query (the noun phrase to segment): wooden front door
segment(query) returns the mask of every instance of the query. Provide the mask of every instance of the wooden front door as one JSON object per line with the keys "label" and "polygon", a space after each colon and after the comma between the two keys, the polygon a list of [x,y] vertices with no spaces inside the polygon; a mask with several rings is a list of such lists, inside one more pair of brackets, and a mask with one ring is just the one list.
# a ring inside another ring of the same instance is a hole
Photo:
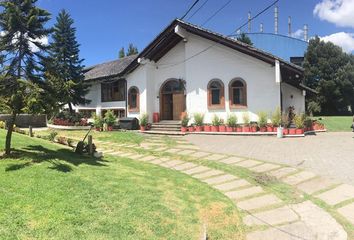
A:
{"label": "wooden front door", "polygon": [[161,119],[164,120],[172,120],[173,118],[173,94],[162,94],[162,106]]}
{"label": "wooden front door", "polygon": [[176,93],[174,94],[173,95],[173,120],[180,120],[181,114],[181,113],[185,111],[185,97],[183,93]]}

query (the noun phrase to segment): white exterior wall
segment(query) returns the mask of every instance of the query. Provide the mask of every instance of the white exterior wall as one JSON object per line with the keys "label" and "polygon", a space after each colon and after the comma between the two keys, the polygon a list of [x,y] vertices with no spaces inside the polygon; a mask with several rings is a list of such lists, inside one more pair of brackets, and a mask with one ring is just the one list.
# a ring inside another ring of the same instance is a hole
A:
{"label": "white exterior wall", "polygon": [[302,90],[296,88],[288,84],[284,83],[283,82],[281,86],[282,92],[282,99],[283,111],[285,111],[286,112],[289,107],[292,106],[295,108],[295,112],[298,113],[304,113],[305,111],[305,95],[304,95]]}

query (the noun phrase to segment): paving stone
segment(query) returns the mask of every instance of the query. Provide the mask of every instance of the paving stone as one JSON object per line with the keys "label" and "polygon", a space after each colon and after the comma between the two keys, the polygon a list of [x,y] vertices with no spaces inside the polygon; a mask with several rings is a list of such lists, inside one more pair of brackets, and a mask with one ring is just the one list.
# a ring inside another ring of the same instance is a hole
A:
{"label": "paving stone", "polygon": [[312,194],[319,191],[327,188],[332,186],[336,184],[336,182],[327,178],[323,178],[322,177],[307,181],[298,185],[297,188],[304,192],[308,194]]}
{"label": "paving stone", "polygon": [[166,153],[176,153],[180,151],[180,149],[173,148],[171,149],[166,150]]}
{"label": "paving stone", "polygon": [[226,155],[218,154],[213,154],[211,155],[204,158],[204,159],[212,161],[217,161],[223,159],[227,157]]}
{"label": "paving stone", "polygon": [[285,167],[283,168],[269,172],[268,174],[277,178],[278,178],[278,179],[290,174],[294,173],[298,171],[298,169],[290,167]]}
{"label": "paving stone", "polygon": [[105,154],[109,154],[115,151],[113,150],[104,150],[101,152]]}
{"label": "paving stone", "polygon": [[230,157],[225,159],[224,159],[219,162],[221,162],[227,164],[232,164],[245,160],[237,157]]}
{"label": "paving stone", "polygon": [[145,161],[146,162],[151,161],[157,159],[157,157],[153,156],[146,156],[140,159],[137,160],[141,161]]}
{"label": "paving stone", "polygon": [[139,160],[143,158],[144,156],[145,155],[137,154],[132,154],[134,155],[130,155],[129,158],[136,160]]}
{"label": "paving stone", "polygon": [[228,191],[234,189],[251,185],[249,182],[243,179],[239,179],[241,180],[236,180],[231,182],[220,184],[213,187],[221,191]]}
{"label": "paving stone", "polygon": [[177,147],[181,149],[188,149],[199,150],[200,148],[198,146],[186,144],[179,144]]}
{"label": "paving stone", "polygon": [[149,163],[158,164],[163,163],[164,162],[172,160],[168,158],[159,158],[157,159],[152,161]]}
{"label": "paving stone", "polygon": [[207,178],[218,175],[222,174],[225,172],[218,170],[212,170],[205,172],[196,174],[191,177],[193,177],[198,179],[202,179]]}
{"label": "paving stone", "polygon": [[193,163],[188,162],[183,164],[182,164],[174,167],[173,169],[180,171],[193,168],[197,166],[197,165]]}
{"label": "paving stone", "polygon": [[226,182],[237,179],[239,178],[233,175],[227,174],[225,175],[219,176],[211,178],[209,178],[202,181],[210,185],[220,184]]}
{"label": "paving stone", "polygon": [[178,160],[170,160],[172,161],[167,161],[159,165],[167,168],[175,167],[173,166],[179,165],[185,163],[184,161]]}
{"label": "paving stone", "polygon": [[296,185],[300,183],[315,177],[317,176],[312,172],[304,171],[297,173],[293,175],[287,177],[282,180],[284,182],[290,185]]}
{"label": "paving stone", "polygon": [[225,195],[232,199],[237,200],[254,195],[261,193],[264,193],[264,191],[261,187],[257,186],[255,186],[248,188],[229,192],[224,193],[226,194]]}
{"label": "paving stone", "polygon": [[124,153],[119,156],[123,157],[128,157],[134,155],[133,153]]}
{"label": "paving stone", "polygon": [[249,211],[249,210],[253,210],[269,206],[276,204],[282,203],[282,202],[279,198],[272,194],[267,194],[269,195],[266,195],[250,199],[245,200],[238,203],[237,206],[241,209]]}
{"label": "paving stone", "polygon": [[159,147],[161,148],[157,148],[153,149],[153,151],[158,152],[162,152],[167,150],[167,148],[165,147]]}
{"label": "paving stone", "polygon": [[190,169],[182,171],[183,172],[189,175],[190,175],[203,172],[210,170],[211,170],[210,168],[203,166],[200,166]]}
{"label": "paving stone", "polygon": [[198,151],[190,155],[193,157],[198,158],[202,158],[211,154],[207,152],[200,152]]}
{"label": "paving stone", "polygon": [[273,170],[281,167],[280,165],[268,163],[267,163],[260,165],[250,169],[252,171],[259,173],[261,173]]}
{"label": "paving stone", "polygon": [[243,222],[247,225],[249,226],[262,225],[276,225],[280,224],[293,222],[299,219],[299,216],[290,208],[286,206],[283,207],[274,209],[250,215],[247,215],[247,216],[243,218]]}
{"label": "paving stone", "polygon": [[324,201],[328,204],[331,205],[335,205],[339,203],[350,199],[354,199],[354,186],[352,186],[347,184],[343,184],[333,189],[320,194],[320,195],[315,196],[317,197]]}
{"label": "paving stone", "polygon": [[244,160],[246,161],[239,162],[233,165],[246,168],[251,168],[262,163],[263,162],[252,160]]}
{"label": "paving stone", "polygon": [[[125,153],[123,152],[116,151],[110,154],[114,156],[119,156]],[[98,150],[98,152],[99,152],[99,151]]]}
{"label": "paving stone", "polygon": [[186,156],[187,155],[191,155],[191,154],[196,152],[193,150],[179,150],[181,151],[177,152],[177,154]]}
{"label": "paving stone", "polygon": [[354,225],[354,203],[352,203],[350,204],[345,206],[338,209],[336,210],[345,218],[353,225]]}
{"label": "paving stone", "polygon": [[302,222],[306,225],[310,232],[314,233],[316,235],[316,239],[321,239],[325,240],[332,239],[347,239],[347,234],[341,225],[328,213],[326,211],[310,201],[307,201],[302,203],[296,204],[290,206],[299,216]]}

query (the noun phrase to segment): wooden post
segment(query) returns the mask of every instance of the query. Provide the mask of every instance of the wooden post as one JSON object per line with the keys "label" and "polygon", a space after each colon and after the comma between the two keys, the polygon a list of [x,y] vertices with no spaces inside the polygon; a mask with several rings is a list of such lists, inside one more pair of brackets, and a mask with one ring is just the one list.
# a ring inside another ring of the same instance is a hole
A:
{"label": "wooden post", "polygon": [[88,138],[89,154],[92,155],[93,155],[93,139],[92,135],[89,135]]}
{"label": "wooden post", "polygon": [[32,126],[29,126],[29,136],[32,137],[33,137],[33,130]]}

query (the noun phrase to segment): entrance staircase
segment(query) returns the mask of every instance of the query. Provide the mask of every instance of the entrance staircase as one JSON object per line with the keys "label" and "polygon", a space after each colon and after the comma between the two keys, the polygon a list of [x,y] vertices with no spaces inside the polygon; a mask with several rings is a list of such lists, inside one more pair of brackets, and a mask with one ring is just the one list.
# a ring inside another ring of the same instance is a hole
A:
{"label": "entrance staircase", "polygon": [[168,120],[164,120],[156,123],[152,123],[151,128],[150,130],[145,132],[146,133],[155,134],[174,135],[183,135],[185,134],[181,133],[181,123],[180,121]]}

